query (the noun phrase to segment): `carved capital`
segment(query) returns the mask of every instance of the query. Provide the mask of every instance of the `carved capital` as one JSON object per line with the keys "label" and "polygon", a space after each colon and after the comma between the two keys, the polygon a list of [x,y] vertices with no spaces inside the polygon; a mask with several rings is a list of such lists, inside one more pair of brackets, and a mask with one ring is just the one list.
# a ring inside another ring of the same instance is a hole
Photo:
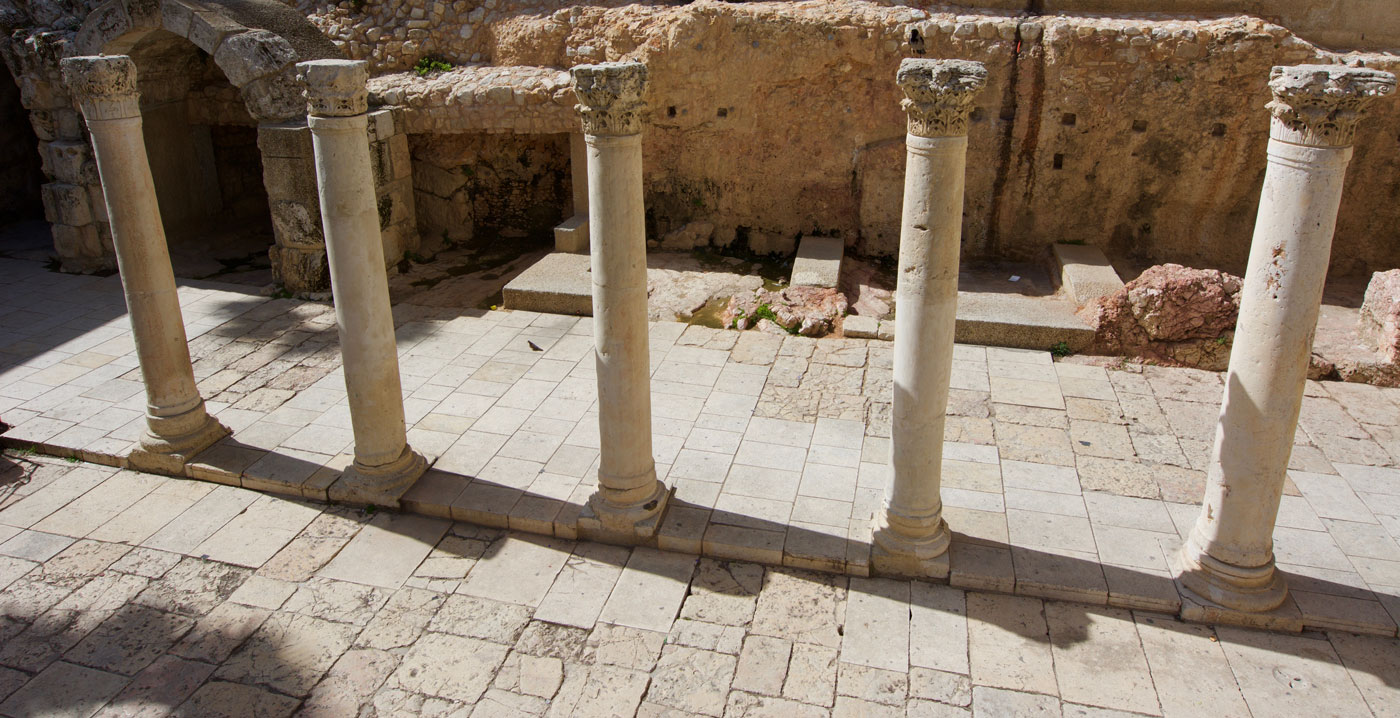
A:
{"label": "carved capital", "polygon": [[643,99],[648,73],[645,65],[639,62],[621,62],[574,66],[571,70],[574,91],[579,101],[575,108],[582,115],[583,133],[591,135],[625,135],[641,133],[646,107]]}
{"label": "carved capital", "polygon": [[297,78],[304,88],[309,114],[324,117],[348,117],[368,113],[367,88],[368,73],[366,61],[339,60],[329,59],[297,63]]}
{"label": "carved capital", "polygon": [[89,121],[98,120],[140,117],[138,101],[136,66],[127,55],[109,56],[83,56],[63,59],[60,63],[63,80],[69,91],[78,101],[85,116]]}
{"label": "carved capital", "polygon": [[1352,144],[1357,123],[1375,99],[1393,92],[1396,85],[1396,77],[1391,73],[1369,68],[1334,65],[1300,65],[1296,66],[1277,66],[1272,69],[1269,84],[1274,99],[1267,106],[1273,117],[1273,135],[1278,139],[1305,145],[1328,147],[1344,147]]}
{"label": "carved capital", "polygon": [[908,132],[913,135],[927,137],[961,136],[967,134],[968,119],[976,97],[986,85],[988,71],[982,63],[962,60],[941,60],[906,58],[901,63],[895,79],[907,97],[900,104],[908,115]]}

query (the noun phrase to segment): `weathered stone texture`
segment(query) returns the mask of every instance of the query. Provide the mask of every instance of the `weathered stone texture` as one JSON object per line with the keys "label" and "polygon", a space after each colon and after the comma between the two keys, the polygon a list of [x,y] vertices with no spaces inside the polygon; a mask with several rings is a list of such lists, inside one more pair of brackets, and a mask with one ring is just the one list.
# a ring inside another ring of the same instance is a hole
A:
{"label": "weathered stone texture", "polygon": [[[837,231],[862,254],[892,254],[897,243],[904,123],[893,73],[902,57],[963,58],[986,64],[989,84],[971,115],[965,232],[967,256],[1033,259],[1051,242],[1078,239],[1148,263],[1169,261],[1241,271],[1245,261],[1244,243],[1257,206],[1268,127],[1257,121],[1272,66],[1341,60],[1297,37],[1284,27],[1245,17],[1195,21],[1141,17],[1011,16],[1011,10],[962,15],[847,0],[827,3],[551,4],[522,15],[523,2],[502,2],[463,14],[443,3],[371,4],[362,9],[302,2],[298,6],[352,57],[367,59],[375,73],[400,73],[371,82],[384,101],[405,104],[415,132],[566,132],[576,128],[561,66],[626,59],[646,62],[650,75],[646,143],[649,234],[658,238],[695,220],[715,225],[715,245],[746,227],[749,235],[789,240],[799,232]],[[1397,265],[1400,249],[1382,240],[1400,210],[1376,200],[1397,181],[1377,153],[1358,152],[1340,218],[1332,268],[1344,272]],[[1378,113],[1358,131],[1357,146],[1383,144],[1396,134],[1400,119]],[[405,71],[429,53],[461,66],[426,79]],[[1365,56],[1367,66],[1393,70],[1393,56]],[[737,70],[747,81],[726,82]]]}
{"label": "weathered stone texture", "polygon": [[1359,328],[1362,339],[1378,349],[1386,361],[1394,363],[1400,360],[1400,270],[1392,270],[1384,272],[1378,272],[1373,275],[1366,291],[1359,317]]}
{"label": "weathered stone texture", "polygon": [[1223,370],[1228,360],[1231,340],[1239,310],[1240,278],[1221,271],[1193,269],[1174,264],[1153,266],[1114,294],[1094,300],[1082,312],[1096,327],[1096,338],[1089,352],[1137,357],[1165,364]]}

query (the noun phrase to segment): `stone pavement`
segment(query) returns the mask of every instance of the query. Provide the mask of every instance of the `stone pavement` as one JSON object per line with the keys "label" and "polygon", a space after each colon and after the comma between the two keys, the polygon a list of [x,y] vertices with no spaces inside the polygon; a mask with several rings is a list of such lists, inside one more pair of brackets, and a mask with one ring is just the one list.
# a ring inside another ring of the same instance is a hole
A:
{"label": "stone pavement", "polygon": [[[954,365],[942,490],[954,536],[950,582],[957,587],[1207,618],[1183,603],[1171,575],[1171,557],[1196,516],[1221,389],[1220,374],[1139,365],[1108,369],[1039,352],[959,345]],[[659,475],[676,491],[657,541],[659,549],[859,576],[869,575],[870,528],[884,487],[889,432],[890,344],[878,341],[807,338],[652,324],[654,443]],[[395,306],[410,442],[436,464],[402,500],[406,511],[566,539],[576,538],[577,514],[595,484],[598,436],[590,322],[572,317],[403,305]],[[235,433],[188,468],[192,478],[325,501],[348,458],[351,436],[332,309],[324,304],[250,296],[243,287],[190,282],[180,290],[197,376],[210,410]],[[1284,630],[1337,629],[1395,636],[1400,599],[1400,391],[1331,382],[1310,384],[1275,537],[1277,558],[1292,588],[1290,600],[1266,624]],[[117,279],[60,275],[27,262],[0,259],[0,416],[15,426],[1,440],[117,466],[142,428],[143,397]]]}
{"label": "stone pavement", "polygon": [[976,592],[923,582],[846,576],[550,538],[419,516],[329,506],[200,481],[155,476],[9,451],[0,478],[0,714],[7,716],[529,716],[1076,716],[1393,716],[1400,712],[1400,639],[1337,632],[1291,635],[1182,623],[1158,613]]}

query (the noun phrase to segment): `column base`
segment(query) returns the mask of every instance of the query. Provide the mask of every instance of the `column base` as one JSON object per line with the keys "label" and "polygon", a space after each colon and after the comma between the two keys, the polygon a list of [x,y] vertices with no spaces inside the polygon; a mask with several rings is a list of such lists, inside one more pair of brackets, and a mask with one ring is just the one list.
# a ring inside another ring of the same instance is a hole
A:
{"label": "column base", "polygon": [[626,506],[617,506],[607,502],[601,490],[593,494],[579,515],[577,526],[578,538],[616,544],[633,545],[647,542],[653,538],[657,532],[670,496],[669,488],[657,480],[655,491],[643,501]]}
{"label": "column base", "polygon": [[1287,586],[1281,575],[1277,574],[1272,556],[1266,565],[1255,567],[1243,567],[1229,564],[1213,557],[1197,546],[1192,537],[1185,543],[1178,556],[1176,577],[1186,597],[1199,605],[1214,605],[1233,610],[1252,613],[1264,613],[1280,607],[1287,597]]}
{"label": "column base", "polygon": [[366,504],[396,509],[400,507],[399,499],[427,469],[427,461],[423,456],[406,445],[399,458],[388,464],[377,466],[365,466],[356,461],[344,470],[339,478],[328,488],[328,498],[335,502],[355,504]]}
{"label": "column base", "polygon": [[[128,467],[133,470],[179,476],[183,476],[186,463],[197,454],[230,434],[229,430],[212,417],[206,414],[202,400],[196,408],[177,417],[148,417],[148,430],[127,458]],[[175,435],[154,433],[156,427],[169,428],[192,423],[196,428]]]}
{"label": "column base", "polygon": [[907,578],[947,578],[950,572],[949,549],[951,541],[951,534],[945,520],[939,518],[937,528],[928,536],[917,540],[894,531],[885,520],[874,530],[870,563],[872,572],[880,575]]}

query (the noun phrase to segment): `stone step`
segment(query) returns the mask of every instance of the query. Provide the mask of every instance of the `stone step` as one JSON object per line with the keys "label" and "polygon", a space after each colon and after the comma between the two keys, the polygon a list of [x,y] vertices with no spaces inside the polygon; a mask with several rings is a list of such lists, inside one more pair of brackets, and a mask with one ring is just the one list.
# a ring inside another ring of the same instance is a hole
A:
{"label": "stone step", "polygon": [[[1079,351],[1092,341],[1095,332],[1076,316],[1074,303],[1063,299],[992,292],[959,292],[956,342],[1027,349],[1047,350],[1063,341],[1071,351]],[[505,308],[550,313],[592,316],[589,255],[553,253],[546,256],[506,285],[503,294]],[[879,323],[871,338],[889,338],[893,336],[893,320]],[[859,333],[851,334],[848,330],[847,336],[866,336]]]}
{"label": "stone step", "polygon": [[590,255],[555,252],[547,255],[506,284],[503,290],[504,308],[547,313],[592,316],[592,289],[590,271]]}
{"label": "stone step", "polygon": [[807,236],[800,240],[790,279],[790,286],[808,286],[830,288],[837,288],[844,252],[844,241],[838,237],[823,237]]}
{"label": "stone step", "polygon": [[1088,346],[1094,338],[1094,331],[1075,314],[1076,306],[1070,301],[1049,297],[1031,297],[1015,294],[984,292],[959,292],[955,341],[962,343],[1025,349],[1048,350],[1063,341],[1070,351],[1078,351]]}
{"label": "stone step", "polygon": [[1082,306],[1099,297],[1110,295],[1125,285],[1100,249],[1087,245],[1057,244],[1052,245],[1053,255],[1065,293],[1077,306]]}

